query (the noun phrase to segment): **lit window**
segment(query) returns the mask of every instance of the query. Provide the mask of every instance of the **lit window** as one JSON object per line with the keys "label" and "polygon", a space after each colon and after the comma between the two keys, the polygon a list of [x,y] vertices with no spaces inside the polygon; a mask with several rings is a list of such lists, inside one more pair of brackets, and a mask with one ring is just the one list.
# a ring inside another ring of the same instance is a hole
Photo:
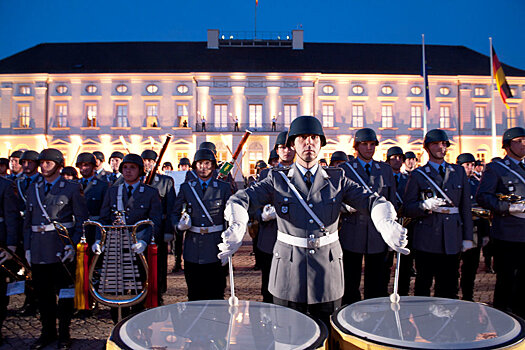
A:
{"label": "lit window", "polygon": [[67,104],[57,104],[56,107],[56,127],[61,128],[63,128],[67,127],[67,122],[68,108]]}
{"label": "lit window", "polygon": [[440,128],[449,128],[451,127],[450,118],[450,106],[440,106]]}
{"label": "lit window", "polygon": [[382,124],[382,128],[393,128],[393,106],[391,105],[383,105],[381,108],[381,116],[382,116],[381,120]]}
{"label": "lit window", "polygon": [[24,85],[20,86],[19,87],[19,94],[22,95],[29,95],[31,94],[31,90],[30,86]]}
{"label": "lit window", "polygon": [[510,107],[507,112],[507,128],[512,128],[517,126],[517,107]]}
{"label": "lit window", "polygon": [[20,104],[18,107],[19,127],[22,128],[29,128],[30,126],[30,118],[31,120],[30,111],[30,105]]}
{"label": "lit window", "polygon": [[188,104],[177,104],[177,115],[179,122],[179,126],[182,127],[188,127],[188,113],[189,115],[188,108]]}
{"label": "lit window", "polygon": [[355,104],[357,105],[352,105],[352,127],[357,128],[362,128],[364,124],[364,105],[360,104]]}
{"label": "lit window", "polygon": [[66,94],[68,91],[68,87],[65,85],[58,85],[56,88],[56,92],[59,94]]}
{"label": "lit window", "polygon": [[323,126],[326,127],[333,127],[334,125],[334,105],[332,104],[326,104],[322,106],[322,110]]}
{"label": "lit window", "polygon": [[410,91],[414,95],[420,95],[422,91],[422,89],[418,86],[413,86]]}
{"label": "lit window", "polygon": [[159,87],[157,85],[153,84],[150,84],[146,86],[146,91],[150,94],[154,94],[158,92],[159,91]]}
{"label": "lit window", "polygon": [[288,128],[290,124],[297,116],[297,105],[295,104],[285,104],[284,107],[284,125]]}
{"label": "lit window", "polygon": [[185,94],[189,92],[189,88],[188,86],[184,84],[181,84],[177,86],[177,92],[180,94]]}
{"label": "lit window", "polygon": [[387,85],[388,86],[383,86],[381,89],[382,94],[387,95],[388,95],[392,94],[393,90],[392,87]]}
{"label": "lit window", "polygon": [[514,88],[509,89],[511,90],[511,93],[512,97],[516,97],[517,95],[517,90],[518,89]]}
{"label": "lit window", "polygon": [[146,107],[146,126],[149,127],[158,127],[158,104],[147,104]]}
{"label": "lit window", "polygon": [[228,113],[228,105],[226,104],[215,104],[214,107],[214,124],[216,128],[226,128],[227,126],[228,116],[227,111]]}
{"label": "lit window", "polygon": [[360,85],[356,85],[352,87],[352,91],[355,95],[359,95],[363,94],[364,90],[364,88]]}
{"label": "lit window", "polygon": [[485,122],[486,122],[485,116],[486,114],[486,108],[483,106],[476,106],[475,109],[475,128],[480,129],[484,129],[486,126]]}
{"label": "lit window", "polygon": [[485,88],[481,87],[476,87],[474,90],[474,95],[477,96],[484,96],[485,94]]}
{"label": "lit window", "polygon": [[89,94],[94,94],[96,93],[98,89],[96,85],[90,84],[85,87],[85,91]]}
{"label": "lit window", "polygon": [[323,86],[322,90],[324,94],[330,94],[334,93],[335,90],[333,86],[331,85],[326,85],[324,86]]}
{"label": "lit window", "polygon": [[128,90],[128,89],[127,85],[123,84],[118,84],[120,85],[117,85],[115,89],[118,92],[116,93],[122,94],[126,93]]}
{"label": "lit window", "polygon": [[250,104],[249,107],[249,126],[252,127],[256,128],[258,127],[262,127],[262,104]]}
{"label": "lit window", "polygon": [[126,104],[117,104],[116,107],[116,126],[119,127],[128,127],[128,117],[127,119],[128,113],[128,105]]}
{"label": "lit window", "polygon": [[450,93],[450,89],[447,87],[441,87],[439,91],[442,96],[448,96]]}
{"label": "lit window", "polygon": [[412,105],[411,108],[411,128],[421,128],[422,126],[422,117],[421,119],[422,113],[422,106],[418,105]]}
{"label": "lit window", "polygon": [[97,105],[95,104],[87,104],[86,107],[86,126],[89,127],[96,127],[97,125]]}

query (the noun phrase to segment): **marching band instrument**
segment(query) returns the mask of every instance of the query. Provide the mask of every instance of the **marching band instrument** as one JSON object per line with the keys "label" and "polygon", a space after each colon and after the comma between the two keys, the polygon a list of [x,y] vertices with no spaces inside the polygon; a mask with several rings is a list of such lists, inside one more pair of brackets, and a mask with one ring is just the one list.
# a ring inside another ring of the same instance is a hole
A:
{"label": "marching band instrument", "polygon": [[155,176],[158,170],[160,164],[172,137],[172,135],[167,133],[166,138],[166,139],[161,150],[160,149],[159,155],[156,161],[155,160],[155,165],[151,171],[150,171],[145,180],[144,183],[149,185],[152,183]]}
{"label": "marching band instrument", "polygon": [[27,263],[17,255],[4,246],[0,246],[0,254],[3,258],[0,258],[0,265],[6,272],[9,277],[14,281],[28,281],[32,279],[31,269]]}
{"label": "marching band instrument", "polygon": [[472,214],[474,217],[481,218],[489,220],[491,219],[491,211],[487,209],[475,206],[474,205],[471,209]]}
{"label": "marching band instrument", "polygon": [[228,162],[225,162],[219,170],[217,178],[223,180],[227,178],[233,167],[234,162],[235,163],[248,139],[252,132],[248,130],[246,130],[239,143],[235,151],[232,156],[232,161]]}
{"label": "marching band instrument", "polygon": [[525,204],[525,196],[522,196],[514,194],[505,194],[497,193],[496,195],[499,200],[508,202],[512,204]]}

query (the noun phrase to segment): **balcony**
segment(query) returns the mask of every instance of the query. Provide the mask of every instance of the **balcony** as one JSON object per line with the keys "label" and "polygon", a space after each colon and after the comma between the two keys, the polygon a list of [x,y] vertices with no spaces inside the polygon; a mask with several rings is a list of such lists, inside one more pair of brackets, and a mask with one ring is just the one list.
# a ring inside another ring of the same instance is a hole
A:
{"label": "balcony", "polygon": [[266,123],[258,124],[257,126],[251,125],[248,123],[238,123],[238,130],[235,130],[235,123],[229,123],[221,124],[221,126],[217,126],[212,123],[206,123],[205,130],[202,130],[202,123],[196,123],[194,131],[199,132],[238,132],[243,133],[247,129],[253,132],[277,132],[286,131],[287,128],[285,127],[284,123],[275,123],[275,127],[272,127],[272,123]]}

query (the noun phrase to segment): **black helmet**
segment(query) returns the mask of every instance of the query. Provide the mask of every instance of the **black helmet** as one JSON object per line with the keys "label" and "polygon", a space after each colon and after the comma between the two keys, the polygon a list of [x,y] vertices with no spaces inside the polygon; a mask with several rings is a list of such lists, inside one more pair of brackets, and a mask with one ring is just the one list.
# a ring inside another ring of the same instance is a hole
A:
{"label": "black helmet", "polygon": [[325,158],[321,158],[320,160],[319,158],[319,163],[323,163],[328,164],[328,163]]}
{"label": "black helmet", "polygon": [[9,165],[9,160],[6,158],[0,158],[0,165],[10,166]]}
{"label": "black helmet", "polygon": [[515,127],[508,129],[504,132],[502,140],[502,148],[503,148],[509,145],[511,140],[515,138],[525,136],[525,128],[521,127]]}
{"label": "black helmet", "polygon": [[141,153],[141,157],[144,159],[147,159],[151,160],[156,161],[157,157],[158,156],[156,152],[152,150],[145,150]]}
{"label": "black helmet", "polygon": [[335,151],[332,155],[330,159],[330,165],[332,165],[334,161],[342,161],[346,162],[348,161],[348,157],[346,153],[342,151]]}
{"label": "black helmet", "polygon": [[47,148],[49,149],[45,149],[39,154],[38,161],[46,160],[53,161],[59,165],[63,166],[64,164],[64,157],[61,151],[51,148]]}
{"label": "black helmet", "polygon": [[140,175],[141,176],[145,175],[144,168],[144,162],[142,157],[136,154],[130,153],[125,156],[119,166],[119,172],[122,173],[124,163],[132,163],[138,165],[140,169],[141,170]]}
{"label": "black helmet", "polygon": [[94,151],[96,152],[93,152],[94,157],[102,162],[106,161],[105,160],[105,157],[103,153],[99,151]]}
{"label": "black helmet", "polygon": [[476,160],[475,162],[475,166],[483,166],[483,161],[481,160]]}
{"label": "black helmet", "polygon": [[65,166],[61,171],[61,175],[67,175],[71,176],[75,179],[78,179],[78,173],[76,169],[74,167],[70,166]]}
{"label": "black helmet", "polygon": [[195,154],[193,162],[191,166],[195,169],[196,162],[204,160],[210,160],[214,164],[215,168],[217,168],[217,164],[216,160],[215,155],[210,149],[205,148],[203,149],[199,149]]}
{"label": "black helmet", "polygon": [[85,153],[81,153],[77,156],[76,165],[78,168],[78,164],[81,163],[85,162],[86,163],[90,163],[96,166],[96,162],[95,157],[92,153],[84,152]]}
{"label": "black helmet", "polygon": [[28,150],[24,152],[20,158],[20,161],[25,160],[33,161],[38,162],[39,153],[33,150]]}
{"label": "black helmet", "polygon": [[417,157],[415,153],[411,151],[407,151],[405,154],[405,159],[417,159]]}
{"label": "black helmet", "polygon": [[430,143],[435,142],[442,142],[442,141],[446,142],[448,148],[450,146],[450,142],[447,133],[443,130],[437,129],[433,129],[429,131],[428,131],[424,138],[424,146],[425,146]]}
{"label": "black helmet", "polygon": [[185,165],[191,165],[190,160],[188,158],[184,157],[180,159],[179,162],[178,166]]}
{"label": "black helmet", "polygon": [[24,152],[23,150],[17,150],[13,152],[12,152],[10,156],[8,157],[11,158],[21,158],[21,157]]}
{"label": "black helmet", "polygon": [[268,167],[266,163],[262,160],[260,160],[256,162],[256,168],[261,169],[267,168]]}
{"label": "black helmet", "polygon": [[300,135],[318,135],[321,140],[321,147],[326,146],[326,138],[324,134],[323,128],[320,121],[316,118],[312,116],[300,116],[293,120],[290,127],[287,137],[286,144],[288,147],[292,145],[296,137]]}
{"label": "black helmet", "polygon": [[109,158],[111,160],[113,158],[118,158],[122,160],[124,158],[124,154],[122,152],[118,151],[114,151],[113,154],[112,152]]}
{"label": "black helmet", "polygon": [[476,161],[475,157],[470,153],[463,153],[459,155],[458,156],[456,162],[457,164],[461,165],[465,163],[469,163],[471,162],[475,163]]}
{"label": "black helmet", "polygon": [[199,151],[201,149],[206,149],[211,150],[214,154],[215,155],[217,154],[216,147],[214,143],[207,141],[205,141],[201,143],[199,147]]}
{"label": "black helmet", "polygon": [[268,163],[271,163],[271,160],[275,159],[279,159],[279,157],[275,149],[273,149],[270,151],[269,160],[268,158]]}
{"label": "black helmet", "polygon": [[360,142],[374,141],[377,146],[379,143],[377,136],[374,130],[370,128],[363,128],[358,130],[355,134],[354,143],[354,147]]}
{"label": "black helmet", "polygon": [[286,145],[287,136],[288,132],[286,131],[284,131],[279,133],[276,139],[274,147],[274,150],[276,150],[279,145]]}
{"label": "black helmet", "polygon": [[352,155],[348,155],[349,162],[350,161],[351,161],[355,159],[356,158]]}
{"label": "black helmet", "polygon": [[389,160],[391,156],[396,155],[402,155],[404,161],[406,158],[406,157],[401,147],[397,146],[392,146],[394,147],[390,147],[387,151],[387,160]]}

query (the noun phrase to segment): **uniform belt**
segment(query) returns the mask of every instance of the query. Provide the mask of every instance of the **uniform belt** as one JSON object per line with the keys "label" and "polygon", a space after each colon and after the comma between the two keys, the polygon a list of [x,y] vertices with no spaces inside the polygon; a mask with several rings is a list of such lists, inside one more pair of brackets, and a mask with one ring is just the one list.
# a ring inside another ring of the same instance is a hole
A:
{"label": "uniform belt", "polygon": [[440,207],[433,209],[432,212],[440,213],[445,214],[459,214],[459,209],[456,207]]}
{"label": "uniform belt", "polygon": [[189,229],[189,231],[196,233],[204,234],[209,233],[219,232],[223,231],[223,225],[212,225],[214,226],[203,227],[191,226]]}
{"label": "uniform belt", "polygon": [[[52,224],[48,224],[46,225],[35,225],[31,226],[33,232],[42,232],[53,231],[55,230],[55,226]],[[66,228],[70,228],[74,227],[75,224],[72,222],[69,222],[65,223],[59,223],[62,225]]]}
{"label": "uniform belt", "polygon": [[290,245],[299,247],[304,248],[310,248],[310,249],[322,247],[332,243],[338,241],[338,231],[327,235],[319,237],[315,237],[305,238],[293,236],[280,231],[277,231],[277,240]]}

